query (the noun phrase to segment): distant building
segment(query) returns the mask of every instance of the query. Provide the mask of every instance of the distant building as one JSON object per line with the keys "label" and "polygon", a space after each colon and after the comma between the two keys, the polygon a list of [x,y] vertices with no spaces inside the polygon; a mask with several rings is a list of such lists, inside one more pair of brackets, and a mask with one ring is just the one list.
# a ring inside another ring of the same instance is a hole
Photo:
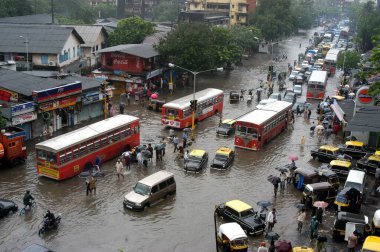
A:
{"label": "distant building", "polygon": [[[0,23],[0,33],[2,37],[0,44],[0,61],[6,62],[15,61],[17,70],[47,69],[52,70],[63,69],[73,63],[79,61],[81,54],[81,44],[85,43],[82,38],[73,27],[64,27],[52,25],[36,25],[18,24]],[[28,61],[29,67],[26,66]]]}
{"label": "distant building", "polygon": [[191,0],[185,3],[186,8],[185,12],[190,12],[189,16],[190,15],[198,15],[197,11],[198,12],[206,12],[210,13],[212,12],[221,16],[227,15],[230,20],[230,25],[234,25],[238,24],[247,25],[248,4],[249,4],[248,0],[206,0],[208,1],[202,0]]}
{"label": "distant building", "polygon": [[228,15],[228,13],[212,12],[206,11],[184,11],[180,13],[179,22],[182,23],[190,23],[199,22],[211,25],[229,26],[230,24],[230,19]]}
{"label": "distant building", "polygon": [[116,5],[116,0],[88,0],[90,4],[90,5],[95,6],[99,4],[105,3],[108,4]]}

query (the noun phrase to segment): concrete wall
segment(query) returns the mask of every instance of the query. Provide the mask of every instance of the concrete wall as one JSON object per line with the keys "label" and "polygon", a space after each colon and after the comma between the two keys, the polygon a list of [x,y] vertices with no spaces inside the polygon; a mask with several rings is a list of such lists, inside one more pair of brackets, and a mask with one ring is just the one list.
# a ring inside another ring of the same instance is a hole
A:
{"label": "concrete wall", "polygon": [[[69,59],[63,62],[59,63],[58,63],[61,67],[72,63],[75,61],[79,60],[78,49],[80,49],[80,44],[78,40],[74,35],[72,32],[68,38],[61,52],[62,55],[64,55],[66,51],[67,52],[69,53]],[[73,52],[75,49],[75,55],[74,57]]]}
{"label": "concrete wall", "polygon": [[[32,57],[32,61],[34,65],[49,66],[56,66],[58,64],[58,60],[57,55],[51,54],[33,54]],[[48,57],[48,62],[46,64],[42,64],[41,60],[41,56],[43,55],[47,55]]]}

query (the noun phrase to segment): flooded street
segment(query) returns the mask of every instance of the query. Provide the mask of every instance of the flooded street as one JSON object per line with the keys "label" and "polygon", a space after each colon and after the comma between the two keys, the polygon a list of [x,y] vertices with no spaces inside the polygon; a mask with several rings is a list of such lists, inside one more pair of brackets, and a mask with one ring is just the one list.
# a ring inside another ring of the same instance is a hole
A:
{"label": "flooded street", "polygon": [[[296,165],[318,167],[320,163],[311,159],[310,150],[317,147],[317,139],[309,135],[310,123],[301,116],[295,119],[294,131],[285,131],[258,152],[236,149],[236,158],[231,168],[226,171],[210,171],[209,166],[200,174],[188,174],[183,171],[183,161],[174,161],[173,146],[169,145],[162,164],[150,163],[148,169],[138,168],[135,164],[125,178],[118,180],[114,170],[116,159],[103,164],[102,169],[107,176],[98,179],[96,195],[86,196],[85,180],[77,177],[60,182],[37,176],[35,168],[35,155],[32,147],[28,149],[28,159],[26,165],[10,169],[0,169],[0,178],[1,198],[13,199],[22,208],[22,196],[28,188],[36,199],[37,205],[33,210],[21,216],[16,213],[0,220],[0,251],[17,251],[33,243],[42,244],[56,251],[117,251],[121,248],[125,251],[182,251],[215,251],[214,225],[213,214],[216,205],[234,199],[240,199],[250,204],[257,210],[256,202],[260,200],[272,201],[278,213],[277,217],[278,221],[274,229],[284,239],[292,240],[294,245],[309,244],[308,224],[303,234],[296,232],[296,223],[297,210],[294,206],[301,198],[302,194],[291,186],[275,198],[273,196],[273,187],[266,179],[269,174],[279,175],[275,168],[290,162],[287,156],[294,154],[300,157]],[[232,90],[259,88],[259,79],[265,80],[270,60],[270,54],[255,54],[252,59],[243,61],[243,65],[230,72],[224,72],[214,75],[198,76],[197,81],[197,90],[212,87],[222,89],[225,93],[223,118],[235,118],[253,109],[256,103],[256,96],[252,106],[247,106],[246,101],[235,104],[229,104],[227,93]],[[122,203],[124,195],[129,192],[137,181],[159,170],[166,170],[174,173],[177,184],[177,194],[141,213],[124,210]],[[219,117],[214,116],[198,124],[196,131],[196,141],[190,148],[194,147],[207,150],[209,154],[209,165],[216,151],[221,146],[233,147],[233,138],[216,137],[215,130],[219,122]],[[158,136],[168,135],[168,130],[161,125],[160,114],[132,105],[125,112],[140,118],[142,144],[159,142]],[[303,53],[309,39],[314,31],[310,31],[308,35],[292,37],[288,40],[282,41],[275,50],[275,54],[287,54],[287,60],[274,63],[276,73],[287,71],[287,64],[297,59],[299,53]],[[50,232],[42,237],[38,237],[38,227],[47,208],[56,213],[62,213],[62,221],[57,231]],[[179,87],[173,96],[169,96],[168,101],[192,92],[192,87]],[[338,75],[328,80],[328,94],[332,94],[338,80]],[[263,236],[250,238],[250,243],[255,249]],[[306,138],[306,144],[300,147],[300,141],[303,134]],[[304,85],[303,94],[299,101],[305,100],[306,90]],[[341,140],[333,136],[329,139],[330,143]],[[273,92],[279,92],[276,84]],[[316,115],[313,109],[312,118]],[[302,50],[298,47],[302,42]],[[287,81],[288,88],[292,85]]]}

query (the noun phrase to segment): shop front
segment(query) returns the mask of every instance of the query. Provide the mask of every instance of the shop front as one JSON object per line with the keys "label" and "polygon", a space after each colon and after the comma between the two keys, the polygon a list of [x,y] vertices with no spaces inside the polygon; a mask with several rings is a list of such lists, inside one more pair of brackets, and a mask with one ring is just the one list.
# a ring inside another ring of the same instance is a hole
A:
{"label": "shop front", "polygon": [[82,90],[82,86],[81,82],[76,82],[74,83],[68,84],[54,88],[33,92],[33,98],[37,105],[38,119],[37,117],[36,125],[33,129],[33,134],[42,135],[52,134],[51,130],[55,131],[65,127],[75,126],[78,122],[78,115],[81,111],[82,107],[81,100]]}
{"label": "shop front", "polygon": [[91,91],[93,92],[84,93],[82,96],[82,107],[81,112],[78,119],[81,123],[81,121],[85,121],[96,117],[103,116],[104,114],[104,100],[101,94],[97,91]]}
{"label": "shop front", "polygon": [[24,129],[26,134],[26,140],[33,138],[32,131],[32,122],[36,120],[37,118],[37,114],[35,108],[35,103],[33,102],[26,102],[28,103],[18,104],[11,107],[11,125],[20,127]]}

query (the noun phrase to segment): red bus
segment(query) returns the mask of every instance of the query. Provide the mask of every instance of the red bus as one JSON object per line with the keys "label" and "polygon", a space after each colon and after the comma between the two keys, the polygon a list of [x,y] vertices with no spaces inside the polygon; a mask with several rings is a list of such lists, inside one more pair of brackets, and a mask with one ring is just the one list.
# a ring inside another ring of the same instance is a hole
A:
{"label": "red bus", "polygon": [[311,75],[308,81],[307,88],[307,94],[306,98],[309,99],[324,99],[327,82],[327,72],[325,71],[318,71],[314,70]]}
{"label": "red bus", "polygon": [[[190,103],[193,99],[193,94],[191,94],[164,104],[162,107],[162,118],[161,120],[162,124],[174,128],[183,129],[192,125],[192,112],[190,108]],[[197,101],[197,109],[195,115],[195,122],[201,121],[217,113],[221,113],[223,109],[223,99],[224,95],[222,90],[212,88],[208,88],[201,91],[195,93],[195,98]]]}
{"label": "red bus", "polygon": [[124,151],[139,145],[140,141],[139,128],[139,118],[127,115],[118,115],[81,128],[70,132],[36,144],[37,173],[44,176],[57,180],[63,180],[74,176],[82,172],[84,167],[92,167],[96,160],[106,161],[119,155]]}
{"label": "red bus", "polygon": [[323,66],[323,70],[326,71],[327,71],[328,75],[331,76],[335,75],[336,70],[336,66],[338,58],[338,55],[340,51],[339,49],[330,49],[326,55]]}
{"label": "red bus", "polygon": [[266,105],[260,109],[254,110],[242,116],[241,118],[237,119],[234,143],[236,147],[252,150],[259,150],[267,143],[287,128],[290,116],[291,118],[292,103],[284,101],[278,101]]}

